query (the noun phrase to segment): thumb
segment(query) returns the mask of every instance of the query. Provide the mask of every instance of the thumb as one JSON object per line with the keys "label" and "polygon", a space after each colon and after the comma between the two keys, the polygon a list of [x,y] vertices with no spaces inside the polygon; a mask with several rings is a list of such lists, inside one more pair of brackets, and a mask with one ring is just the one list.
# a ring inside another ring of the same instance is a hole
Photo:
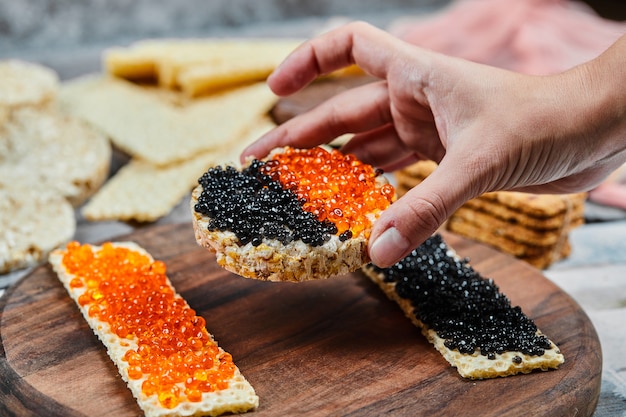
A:
{"label": "thumb", "polygon": [[421,183],[410,190],[383,212],[380,218],[375,222],[369,242],[369,254],[373,263],[380,267],[389,267],[402,259],[434,233],[445,221],[449,216],[468,200],[479,194],[473,192],[468,176],[458,167],[452,167],[448,171],[441,165]]}

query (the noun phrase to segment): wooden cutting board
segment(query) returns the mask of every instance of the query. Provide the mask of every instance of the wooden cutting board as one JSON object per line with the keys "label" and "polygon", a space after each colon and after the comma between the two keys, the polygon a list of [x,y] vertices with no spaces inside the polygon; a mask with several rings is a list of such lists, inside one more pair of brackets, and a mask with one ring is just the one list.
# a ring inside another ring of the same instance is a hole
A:
{"label": "wooden cutting board", "polygon": [[[156,259],[165,260],[172,284],[204,318],[220,345],[229,351],[260,397],[260,406],[253,416],[381,416],[427,416],[448,415],[514,416],[518,415],[585,416],[593,414],[600,393],[601,349],[594,327],[576,302],[529,265],[489,248],[446,232],[444,239],[462,256],[469,256],[474,267],[484,275],[493,278],[505,294],[525,311],[564,353],[566,361],[559,370],[481,381],[465,380],[458,375],[382,292],[361,273],[300,284],[262,282],[239,277],[219,268],[213,255],[196,245],[190,224],[148,227],[115,240],[133,240],[149,250]],[[0,416],[138,416],[142,413],[100,344],[47,264],[11,287],[0,301]]]}

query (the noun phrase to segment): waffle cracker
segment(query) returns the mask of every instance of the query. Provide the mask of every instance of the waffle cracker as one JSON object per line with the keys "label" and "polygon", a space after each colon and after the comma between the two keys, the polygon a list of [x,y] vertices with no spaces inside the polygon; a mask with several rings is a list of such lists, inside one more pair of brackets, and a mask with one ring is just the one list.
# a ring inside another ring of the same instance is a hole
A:
{"label": "waffle cracker", "polygon": [[[381,270],[369,265],[362,268],[363,272],[382,289],[388,298],[396,302],[413,324],[417,326],[428,340],[452,366],[456,368],[462,377],[470,379],[481,379],[503,377],[523,373],[529,373],[536,370],[543,370],[556,369],[564,362],[564,358],[557,347],[552,341],[548,340],[549,346],[542,355],[531,355],[516,351],[504,351],[500,353],[495,353],[492,358],[483,355],[477,350],[472,353],[462,353],[456,349],[451,349],[446,346],[446,340],[440,336],[436,330],[430,327],[419,318],[415,312],[416,306],[407,298],[400,296],[396,290],[396,281],[385,279],[385,270]],[[458,257],[453,253],[452,249],[446,246],[446,250],[458,261]],[[468,264],[464,261],[460,261],[464,268],[469,268]],[[541,331],[537,329],[536,334],[543,337]]]}
{"label": "waffle cracker", "polygon": [[82,209],[82,213],[85,218],[92,221],[117,220],[127,221],[152,222],[168,214],[195,185],[201,174],[210,166],[221,163],[238,160],[239,153],[249,144],[274,125],[266,118],[260,118],[243,137],[226,148],[217,151],[201,153],[190,159],[164,166],[157,166],[135,158],[118,171]]}
{"label": "waffle cracker", "polygon": [[78,80],[65,84],[61,91],[60,100],[64,109],[90,123],[107,134],[117,147],[131,156],[142,159],[155,165],[166,165],[193,157],[199,153],[218,149],[242,136],[252,124],[271,109],[277,98],[264,83],[257,83],[211,95],[201,99],[174,102],[149,88],[144,88],[124,80],[104,77],[92,77]]}
{"label": "waffle cracker", "polygon": [[81,210],[84,217],[91,221],[119,220],[124,221],[152,222],[168,214],[193,187],[197,179],[214,160],[214,155],[209,152],[204,152],[191,159],[165,166],[157,166],[139,159],[133,159],[118,171]]}
{"label": "waffle cracker", "polygon": [[[105,346],[108,354],[117,367],[121,376],[136,399],[138,404],[147,417],[209,416],[215,416],[226,413],[239,413],[248,411],[258,406],[258,398],[253,388],[236,367],[234,375],[228,382],[228,388],[203,393],[201,401],[195,402],[184,400],[172,408],[166,408],[160,404],[156,394],[148,396],[142,392],[142,384],[146,379],[146,375],[138,379],[129,377],[129,362],[123,359],[128,351],[137,349],[137,336],[133,335],[123,338],[114,333],[107,322],[100,321],[97,317],[89,314],[89,305],[79,303],[79,297],[86,292],[86,288],[73,286],[70,283],[76,276],[68,272],[63,263],[64,250],[56,250],[49,256],[49,261],[71,298],[75,301],[83,316],[93,331]],[[143,255],[154,261],[149,253],[133,242],[112,242],[113,247],[127,248],[132,251]],[[175,291],[170,281],[166,279],[165,285],[174,291],[174,297],[183,299]],[[94,253],[103,247],[89,246]],[[224,350],[219,346],[219,355],[225,354]],[[181,301],[188,307],[186,301]],[[214,339],[209,333],[209,339]]]}

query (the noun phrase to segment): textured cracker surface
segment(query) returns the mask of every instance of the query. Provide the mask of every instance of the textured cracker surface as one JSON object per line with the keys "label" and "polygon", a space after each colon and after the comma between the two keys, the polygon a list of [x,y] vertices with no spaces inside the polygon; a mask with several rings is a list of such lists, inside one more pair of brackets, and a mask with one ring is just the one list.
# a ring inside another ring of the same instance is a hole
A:
{"label": "textured cracker surface", "polygon": [[248,278],[271,281],[288,281],[297,282],[316,279],[322,279],[353,272],[369,261],[367,253],[367,243],[364,237],[351,238],[344,242],[339,241],[338,237],[334,236],[322,246],[314,247],[305,244],[301,241],[295,241],[285,245],[276,240],[264,239],[262,244],[256,247],[249,243],[242,247],[234,233],[227,231],[209,232],[207,228],[209,219],[198,213],[193,209],[198,197],[202,193],[202,188],[199,184],[193,191],[190,206],[192,213],[194,232],[198,244],[216,253],[218,264],[229,271]]}
{"label": "textured cracker surface", "polygon": [[37,265],[46,259],[50,251],[70,240],[74,234],[76,227],[76,222],[73,208],[67,200],[56,193],[34,188],[27,183],[0,184],[0,274]]}
{"label": "textured cracker surface", "polygon": [[160,86],[173,89],[180,88],[188,97],[197,96],[221,88],[264,80],[269,74],[301,41],[286,39],[182,39],[146,40],[135,43],[125,48],[111,48],[104,53],[104,64],[107,72],[115,76],[128,79],[147,78],[157,79]]}
{"label": "textured cracker surface", "polygon": [[44,110],[26,107],[15,111],[0,133],[0,143],[9,144],[4,159],[0,154],[0,182],[14,182],[19,179],[30,182],[31,184],[54,190],[69,200],[74,206],[78,206],[99,189],[108,176],[111,158],[111,145],[106,137],[83,122],[77,119],[52,110]]}
{"label": "textured cracker surface", "polygon": [[57,74],[51,69],[35,64],[19,60],[6,60],[0,62],[0,113],[3,109],[25,106],[38,106],[55,98],[57,93],[59,80]]}
{"label": "textured cracker surface", "polygon": [[147,222],[154,221],[168,214],[195,186],[199,177],[211,166],[225,163],[232,164],[239,159],[239,155],[242,149],[275,125],[268,118],[262,117],[240,138],[229,146],[218,150],[201,153],[187,160],[163,166],[158,166],[139,159],[133,159],[113,176],[82,209],[82,213],[86,219],[93,221],[115,220]]}
{"label": "textured cracker surface", "polygon": [[[395,290],[395,283],[384,282],[384,276],[370,267],[363,267],[363,272],[382,289],[388,298],[396,302],[412,323],[421,329],[422,333],[428,340],[452,366],[456,368],[462,377],[470,379],[482,379],[502,377],[523,373],[529,373],[535,370],[544,370],[555,369],[564,362],[564,357],[551,340],[552,349],[547,349],[543,356],[532,356],[517,352],[504,352],[496,355],[495,359],[491,360],[477,352],[473,354],[463,354],[456,350],[448,349],[444,344],[445,340],[439,337],[435,331],[416,318],[410,301],[399,297]],[[519,363],[515,363],[512,359],[517,356],[523,360]]]}
{"label": "textured cracker surface", "polygon": [[[584,203],[588,194],[582,193],[559,195],[542,195],[504,191],[485,193],[467,202],[449,217],[445,227],[449,230],[466,237],[492,246],[525,261],[538,268],[543,269],[568,256],[572,250],[569,241],[569,231],[584,224]],[[402,195],[424,180],[438,165],[432,161],[420,161],[398,171],[394,174],[398,184],[398,193]]]}
{"label": "textured cracker surface", "polygon": [[157,165],[166,165],[193,157],[199,153],[218,149],[242,136],[251,125],[270,110],[277,98],[264,83],[257,83],[177,104],[163,98],[152,89],[144,88],[124,80],[98,76],[81,79],[63,85],[60,95],[61,106],[68,112],[87,121],[107,134],[113,143],[129,155]]}
{"label": "textured cracker surface", "polygon": [[[258,398],[253,388],[237,368],[234,376],[229,382],[229,386],[226,390],[204,393],[202,402],[182,402],[172,409],[167,409],[160,406],[156,396],[145,397],[141,391],[141,385],[145,378],[134,380],[128,378],[128,364],[121,359],[127,351],[136,348],[136,342],[130,338],[121,339],[111,331],[107,323],[100,321],[89,316],[87,307],[82,307],[77,303],[78,307],[91,328],[105,346],[108,354],[117,367],[121,376],[135,397],[139,406],[144,412],[146,417],[210,416],[215,416],[226,413],[242,413],[258,407]],[[57,250],[52,252],[49,258],[51,265],[71,297],[76,302],[78,298],[85,290],[84,288],[70,288],[69,283],[74,276],[66,271],[62,264],[63,250]],[[144,249],[132,242],[119,242],[114,245],[124,246],[151,257]],[[94,245],[94,250],[100,249]],[[168,280],[168,285],[172,285]]]}

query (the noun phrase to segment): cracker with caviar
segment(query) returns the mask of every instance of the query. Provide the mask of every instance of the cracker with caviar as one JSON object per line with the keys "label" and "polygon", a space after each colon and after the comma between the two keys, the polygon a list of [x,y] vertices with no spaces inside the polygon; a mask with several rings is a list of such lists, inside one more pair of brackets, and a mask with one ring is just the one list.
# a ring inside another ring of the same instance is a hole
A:
{"label": "cracker with caviar", "polygon": [[499,289],[493,281],[482,276],[464,259],[460,259],[439,235],[434,235],[408,256],[390,268],[383,269],[370,265],[363,267],[364,273],[378,285],[390,299],[396,302],[407,316],[442,355],[464,378],[477,379],[501,377],[540,370],[557,369],[564,361],[564,357],[556,345],[538,329],[535,323],[517,306],[512,306],[510,301]]}
{"label": "cracker with caviar", "polygon": [[154,260],[148,252],[133,242],[109,242],[99,246],[71,242],[65,248],[56,250],[49,257],[50,263],[71,297],[76,303],[88,324],[106,347],[108,354],[147,417],[216,416],[221,414],[246,412],[258,407],[258,396],[234,363],[231,355],[219,346],[207,329],[205,320],[194,311],[176,291],[167,277],[165,263]]}
{"label": "cracker with caviar", "polygon": [[352,272],[369,262],[367,244],[372,224],[395,197],[395,191],[379,170],[337,150],[318,147],[311,149],[297,149],[286,147],[277,150],[264,160],[254,160],[241,169],[230,166],[214,166],[201,176],[190,201],[196,240],[202,246],[216,253],[218,264],[230,271],[245,277],[273,281],[302,281],[325,278]]}

